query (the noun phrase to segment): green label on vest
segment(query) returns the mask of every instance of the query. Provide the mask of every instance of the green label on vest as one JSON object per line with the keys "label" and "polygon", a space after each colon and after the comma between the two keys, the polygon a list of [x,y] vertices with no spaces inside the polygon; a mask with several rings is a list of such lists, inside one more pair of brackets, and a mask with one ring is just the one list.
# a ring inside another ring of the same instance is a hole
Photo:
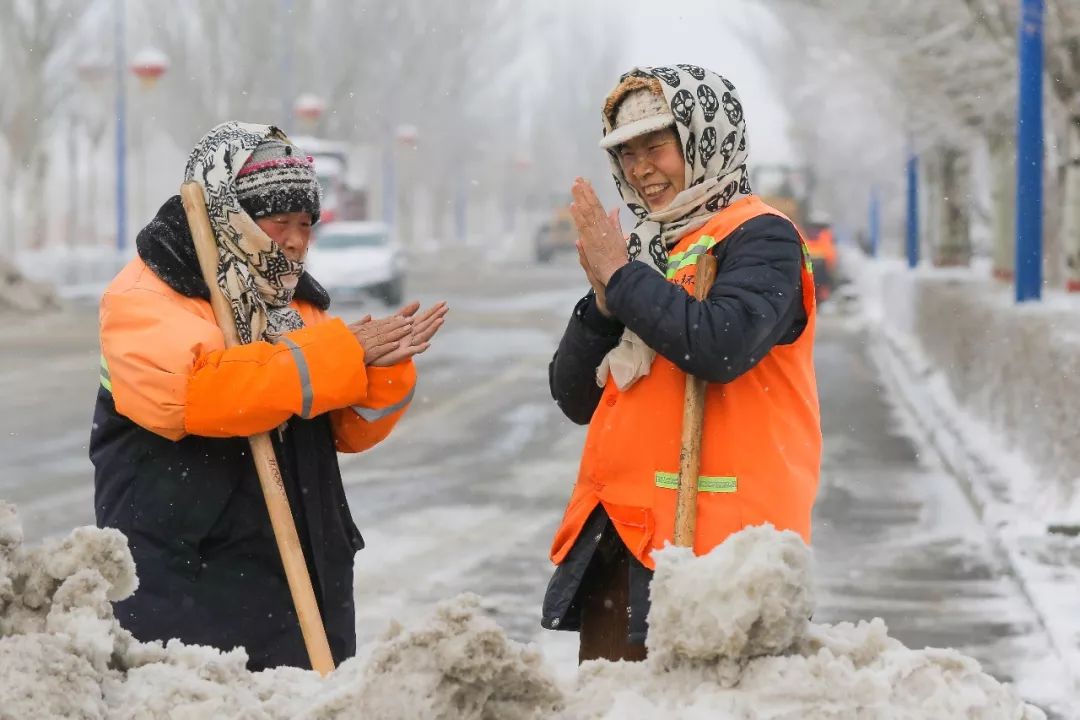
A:
{"label": "green label on vest", "polygon": [[[737,477],[709,476],[698,476],[698,491],[714,493],[733,493],[737,491]],[[658,471],[655,474],[655,483],[657,487],[668,489],[678,489],[678,474]]]}

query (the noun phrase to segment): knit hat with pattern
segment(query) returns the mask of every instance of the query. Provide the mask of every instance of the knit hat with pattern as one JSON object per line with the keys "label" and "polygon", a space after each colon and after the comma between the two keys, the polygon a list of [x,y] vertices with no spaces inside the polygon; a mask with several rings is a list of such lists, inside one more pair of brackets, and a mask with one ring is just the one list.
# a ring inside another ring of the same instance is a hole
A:
{"label": "knit hat with pattern", "polygon": [[312,158],[300,155],[294,146],[276,138],[269,138],[259,144],[237,175],[236,186],[239,203],[252,218],[257,219],[275,214],[306,211],[311,214],[313,223],[318,221],[320,214],[320,189],[317,181]]}

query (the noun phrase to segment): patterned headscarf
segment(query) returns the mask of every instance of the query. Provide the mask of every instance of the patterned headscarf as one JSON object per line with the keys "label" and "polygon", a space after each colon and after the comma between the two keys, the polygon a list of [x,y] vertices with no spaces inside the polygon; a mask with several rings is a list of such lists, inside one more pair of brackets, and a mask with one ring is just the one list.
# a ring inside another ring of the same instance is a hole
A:
{"label": "patterned headscarf", "polygon": [[[623,199],[639,221],[628,237],[628,252],[631,260],[638,258],[645,246],[648,250],[647,261],[662,273],[666,272],[668,251],[685,235],[703,226],[715,213],[751,193],[747,162],[748,142],[742,105],[734,86],[720,74],[692,65],[680,64],[673,67],[636,67],[621,76],[620,83],[633,76],[659,79],[664,96],[676,120],[675,127],[679,137],[685,162],[685,187],[665,210],[649,213],[644,200],[627,180],[620,165],[617,147],[608,150],[616,185]],[[604,134],[612,133],[611,119],[604,113]]]}
{"label": "patterned headscarf", "polygon": [[290,304],[303,269],[303,263],[290,260],[279,247],[242,208],[237,196],[236,179],[238,173],[258,145],[270,137],[289,143],[287,136],[276,127],[230,121],[216,127],[200,140],[191,153],[185,171],[185,181],[197,181],[203,188],[210,222],[216,237],[219,255],[217,282],[230,303],[239,336],[244,343],[265,339],[272,342],[286,332],[304,327],[300,315]]}
{"label": "patterned headscarf", "polygon": [[[660,80],[661,89],[674,117],[685,163],[685,187],[665,209],[650,213],[644,200],[624,176],[616,146],[608,149],[615,183],[623,199],[639,221],[627,237],[627,249],[630,260],[639,259],[662,274],[667,272],[669,251],[685,235],[704,226],[714,214],[752,192],[747,167],[748,141],[742,104],[732,83],[717,73],[692,65],[680,64],[673,67],[635,67],[620,77],[620,85],[631,77]],[[597,369],[597,383],[604,387],[610,374],[621,391],[625,390],[650,371],[656,352],[627,327],[616,347],[607,354]],[[603,116],[605,136],[613,131],[612,118],[605,112]]]}

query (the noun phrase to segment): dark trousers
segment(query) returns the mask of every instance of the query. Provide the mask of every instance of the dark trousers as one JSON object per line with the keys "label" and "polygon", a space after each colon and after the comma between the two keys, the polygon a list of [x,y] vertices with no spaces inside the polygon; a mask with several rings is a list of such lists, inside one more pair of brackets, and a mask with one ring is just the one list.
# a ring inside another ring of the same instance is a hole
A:
{"label": "dark trousers", "polygon": [[581,612],[579,663],[594,659],[640,661],[646,658],[646,645],[629,643],[630,597],[629,587],[630,567],[630,555],[610,526],[595,553],[579,592]]}

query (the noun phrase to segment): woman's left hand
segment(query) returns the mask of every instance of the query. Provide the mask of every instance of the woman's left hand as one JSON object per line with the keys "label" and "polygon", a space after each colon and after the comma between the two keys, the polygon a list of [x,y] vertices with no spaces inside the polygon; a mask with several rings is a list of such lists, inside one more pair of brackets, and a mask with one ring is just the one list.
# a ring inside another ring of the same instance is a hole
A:
{"label": "woman's left hand", "polygon": [[397,347],[370,364],[380,367],[388,367],[425,352],[430,346],[431,340],[444,323],[449,308],[445,301],[441,301],[421,313],[417,314],[420,307],[420,302],[413,302],[399,310],[396,317],[411,318],[413,321],[411,334],[399,342]]}
{"label": "woman's left hand", "polygon": [[596,279],[605,286],[614,272],[629,262],[626,245],[621,231],[604,209],[590,183],[579,177],[575,182],[572,191],[573,201],[570,206],[570,211],[578,231],[580,248]]}

